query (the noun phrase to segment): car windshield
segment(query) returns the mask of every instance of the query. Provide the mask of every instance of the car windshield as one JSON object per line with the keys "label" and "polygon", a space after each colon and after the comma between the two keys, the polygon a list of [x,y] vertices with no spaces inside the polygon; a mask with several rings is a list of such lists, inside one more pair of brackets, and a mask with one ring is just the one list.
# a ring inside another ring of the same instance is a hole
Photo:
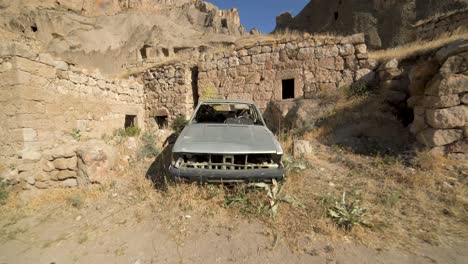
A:
{"label": "car windshield", "polygon": [[264,125],[259,113],[254,105],[245,103],[203,103],[198,109],[193,118],[192,123],[210,123],[227,124],[250,125]]}

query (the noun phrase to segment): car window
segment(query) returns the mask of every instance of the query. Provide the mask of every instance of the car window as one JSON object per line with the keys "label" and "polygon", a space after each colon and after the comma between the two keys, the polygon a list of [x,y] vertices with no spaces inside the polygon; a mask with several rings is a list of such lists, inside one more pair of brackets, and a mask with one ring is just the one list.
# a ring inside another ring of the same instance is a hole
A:
{"label": "car window", "polygon": [[257,110],[254,106],[250,104],[234,103],[213,103],[211,104],[202,104],[198,109],[193,118],[192,123],[211,123],[226,124],[249,125],[264,125],[260,118],[260,115]]}

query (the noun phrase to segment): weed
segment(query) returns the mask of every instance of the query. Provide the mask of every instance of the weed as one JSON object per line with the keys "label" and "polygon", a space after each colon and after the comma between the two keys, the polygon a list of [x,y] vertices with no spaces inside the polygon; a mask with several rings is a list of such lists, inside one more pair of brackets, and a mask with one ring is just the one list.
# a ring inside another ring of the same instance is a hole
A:
{"label": "weed", "polygon": [[5,182],[0,182],[0,205],[4,205],[5,204],[7,200],[9,195],[9,191],[8,186]]}
{"label": "weed", "polygon": [[220,99],[220,97],[217,90],[216,89],[213,85],[208,85],[210,86],[205,87],[205,90],[204,88],[201,96],[201,99]]}
{"label": "weed", "polygon": [[188,122],[185,116],[186,115],[178,115],[174,120],[171,125],[171,127],[174,131],[176,134],[180,134],[187,124]]}
{"label": "weed", "polygon": [[136,137],[140,135],[141,131],[141,130],[139,127],[135,126],[131,126],[126,128],[121,128],[114,130],[114,136],[123,137],[121,138],[130,137]]}
{"label": "weed", "polygon": [[344,192],[341,201],[336,201],[334,206],[327,211],[329,215],[339,227],[343,228],[348,231],[349,231],[356,225],[370,226],[370,224],[362,219],[366,214],[366,209],[361,208],[359,205],[359,200],[351,202],[347,199],[346,192]]}
{"label": "weed", "polygon": [[284,155],[282,160],[285,168],[287,172],[296,172],[303,171],[307,169],[309,164],[308,164],[307,160],[303,159],[295,159],[293,156],[289,155]]}
{"label": "weed", "polygon": [[77,128],[71,130],[73,131],[70,134],[72,137],[74,139],[77,141],[80,141],[81,139],[81,133],[80,129],[75,129]]}
{"label": "weed", "polygon": [[67,199],[68,204],[76,208],[82,208],[82,207],[84,204],[83,198],[78,194],[76,194],[69,196]]}
{"label": "weed", "polygon": [[371,88],[366,81],[359,80],[348,87],[345,91],[345,93],[348,98],[353,97],[361,97],[369,95],[371,92]]}
{"label": "weed", "polygon": [[252,184],[252,186],[262,188],[267,192],[267,196],[269,200],[270,208],[269,206],[270,211],[270,215],[274,218],[276,215],[278,211],[278,207],[280,202],[288,203],[296,207],[302,208],[306,207],[300,202],[290,196],[286,194],[281,194],[282,189],[275,179],[273,179],[272,182],[272,186],[269,185],[265,183],[256,183]]}
{"label": "weed", "polygon": [[160,151],[156,146],[156,140],[151,132],[146,132],[142,135],[141,139],[142,145],[138,153],[138,158],[139,160],[147,158],[155,158],[160,152]]}

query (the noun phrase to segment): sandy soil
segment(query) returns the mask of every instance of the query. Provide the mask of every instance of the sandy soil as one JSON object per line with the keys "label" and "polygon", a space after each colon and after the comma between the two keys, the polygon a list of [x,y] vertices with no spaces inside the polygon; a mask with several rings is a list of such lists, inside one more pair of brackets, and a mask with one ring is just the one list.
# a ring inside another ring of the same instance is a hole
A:
{"label": "sandy soil", "polygon": [[465,263],[468,258],[467,243],[457,243],[449,247],[434,247],[422,244],[417,251],[411,252],[401,249],[374,250],[352,242],[335,242],[316,240],[312,237],[304,237],[304,247],[300,250],[291,250],[281,238],[270,235],[270,231],[257,221],[250,222],[238,218],[210,221],[196,215],[181,215],[176,219],[163,219],[157,214],[150,213],[150,208],[123,207],[112,201],[104,211],[98,204],[81,210],[63,211],[58,208],[19,221],[12,225],[5,227],[5,221],[1,221],[2,227],[10,232],[8,236],[0,242],[0,263],[225,263],[229,262],[234,263]]}

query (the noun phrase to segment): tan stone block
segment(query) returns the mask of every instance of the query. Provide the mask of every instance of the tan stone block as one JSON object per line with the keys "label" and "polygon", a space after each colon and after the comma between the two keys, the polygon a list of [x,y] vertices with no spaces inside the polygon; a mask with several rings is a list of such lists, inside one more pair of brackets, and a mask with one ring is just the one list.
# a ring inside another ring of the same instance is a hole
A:
{"label": "tan stone block", "polygon": [[427,108],[433,109],[450,107],[459,105],[460,104],[460,100],[458,95],[456,94],[450,94],[452,95],[432,96],[424,96],[423,103],[423,105]]}
{"label": "tan stone block", "polygon": [[468,123],[468,106],[462,105],[449,108],[432,110],[426,110],[426,119],[429,125],[435,128],[453,128],[466,126],[464,125]]}
{"label": "tan stone block", "polygon": [[55,168],[61,170],[71,169],[75,169],[77,165],[77,160],[76,156],[71,157],[73,158],[60,158],[56,159],[52,162]]}
{"label": "tan stone block", "polygon": [[453,74],[446,76],[439,74],[432,79],[425,91],[425,95],[438,95],[457,94],[461,93],[468,92],[468,76],[460,74]]}
{"label": "tan stone block", "polygon": [[440,130],[429,128],[419,133],[417,136],[418,141],[430,147],[434,147],[447,145],[463,138],[462,130],[456,129],[444,130]]}

